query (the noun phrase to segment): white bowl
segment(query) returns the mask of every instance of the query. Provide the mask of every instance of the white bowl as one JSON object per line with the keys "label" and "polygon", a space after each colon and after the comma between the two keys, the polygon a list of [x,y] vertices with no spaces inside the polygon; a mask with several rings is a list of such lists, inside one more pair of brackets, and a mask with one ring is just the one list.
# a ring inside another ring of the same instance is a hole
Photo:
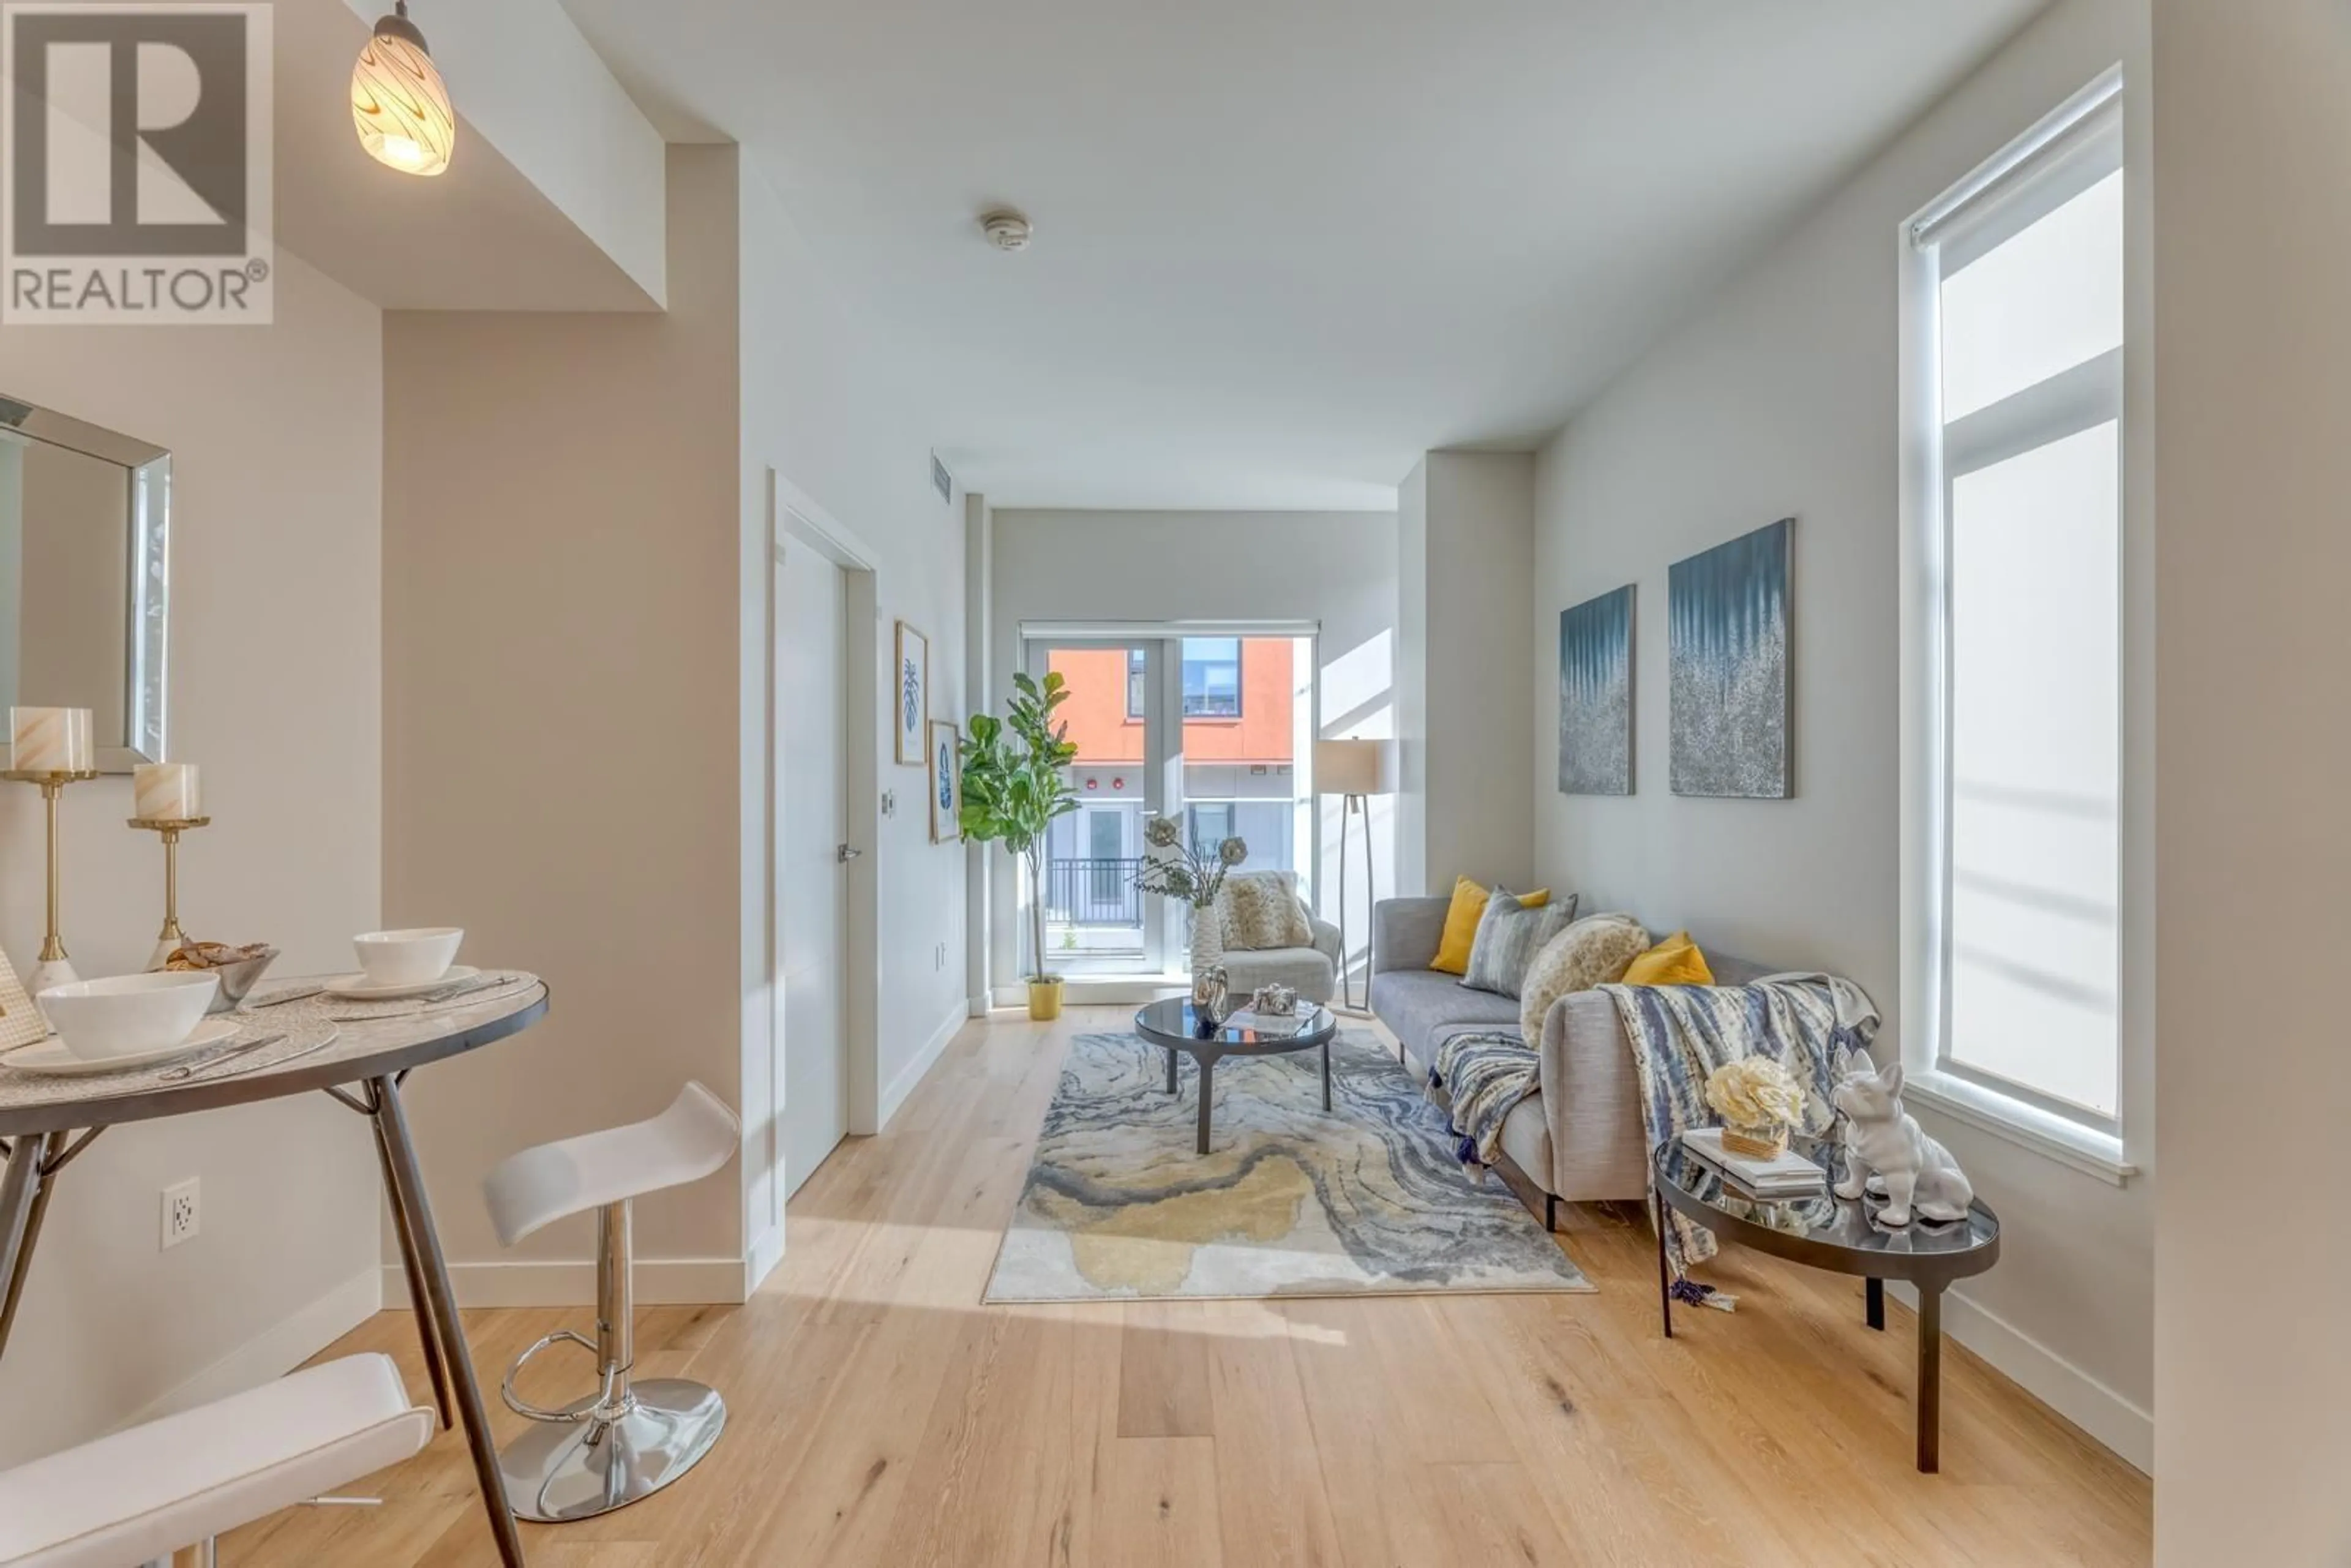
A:
{"label": "white bowl", "polygon": [[383,931],[355,936],[353,944],[360,967],[371,982],[380,986],[397,986],[426,983],[440,977],[454,963],[465,936],[463,928],[441,927]]}
{"label": "white bowl", "polygon": [[43,990],[36,999],[68,1052],[82,1060],[96,1061],[165,1049],[187,1038],[202,1020],[219,987],[215,973],[162,972],[123,976],[73,983]]}

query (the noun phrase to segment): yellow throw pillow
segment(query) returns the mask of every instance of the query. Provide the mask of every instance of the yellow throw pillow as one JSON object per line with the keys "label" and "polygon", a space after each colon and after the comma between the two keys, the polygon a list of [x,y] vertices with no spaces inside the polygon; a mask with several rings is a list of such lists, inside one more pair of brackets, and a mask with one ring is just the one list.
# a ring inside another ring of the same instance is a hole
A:
{"label": "yellow throw pillow", "polygon": [[1677,932],[1635,958],[1624,976],[1623,984],[1636,986],[1695,985],[1710,987],[1715,980],[1704,956],[1687,932]]}
{"label": "yellow throw pillow", "polygon": [[[1476,935],[1490,895],[1489,889],[1464,876],[1458,877],[1437,955],[1430,967],[1433,970],[1466,976]],[[1515,895],[1523,906],[1532,908],[1547,904],[1551,894],[1547,889]]]}

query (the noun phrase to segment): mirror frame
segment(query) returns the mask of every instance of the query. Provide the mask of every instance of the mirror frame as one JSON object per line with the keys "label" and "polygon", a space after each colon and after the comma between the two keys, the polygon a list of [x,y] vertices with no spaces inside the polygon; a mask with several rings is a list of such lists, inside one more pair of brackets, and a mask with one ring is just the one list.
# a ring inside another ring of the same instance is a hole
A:
{"label": "mirror frame", "polygon": [[[127,626],[130,640],[125,711],[126,745],[99,747],[99,768],[104,774],[128,773],[137,765],[166,758],[169,639],[169,559],[171,494],[171,455],[168,450],[0,393],[0,424],[32,438],[129,468],[131,541]],[[0,732],[0,757],[13,767],[13,743]]]}

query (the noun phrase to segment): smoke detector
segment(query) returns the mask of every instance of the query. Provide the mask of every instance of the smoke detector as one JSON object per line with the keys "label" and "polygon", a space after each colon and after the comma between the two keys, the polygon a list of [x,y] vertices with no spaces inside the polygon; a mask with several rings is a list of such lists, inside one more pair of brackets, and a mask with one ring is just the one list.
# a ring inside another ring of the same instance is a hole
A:
{"label": "smoke detector", "polygon": [[1005,252],[1018,252],[1028,247],[1033,234],[1033,226],[1026,216],[1015,210],[1007,208],[992,210],[982,214],[979,220],[981,228],[991,244]]}

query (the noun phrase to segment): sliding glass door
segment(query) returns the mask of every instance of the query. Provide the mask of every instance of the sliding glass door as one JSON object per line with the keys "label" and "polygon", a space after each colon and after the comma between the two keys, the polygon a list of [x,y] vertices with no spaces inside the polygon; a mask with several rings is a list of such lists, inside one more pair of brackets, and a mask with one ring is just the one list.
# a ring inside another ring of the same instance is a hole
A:
{"label": "sliding glass door", "polygon": [[1207,848],[1236,836],[1249,847],[1245,869],[1293,871],[1311,903],[1313,895],[1313,800],[1308,771],[1315,710],[1313,638],[1303,634],[1176,634],[1029,637],[1026,664],[1031,674],[1061,674],[1072,695],[1059,713],[1078,752],[1068,771],[1080,810],[1058,821],[1049,838],[1043,884],[1048,967],[1074,976],[1165,976],[1183,969],[1187,946],[1184,911],[1134,888],[1145,817],[1165,812],[1183,820],[1189,840]]}

